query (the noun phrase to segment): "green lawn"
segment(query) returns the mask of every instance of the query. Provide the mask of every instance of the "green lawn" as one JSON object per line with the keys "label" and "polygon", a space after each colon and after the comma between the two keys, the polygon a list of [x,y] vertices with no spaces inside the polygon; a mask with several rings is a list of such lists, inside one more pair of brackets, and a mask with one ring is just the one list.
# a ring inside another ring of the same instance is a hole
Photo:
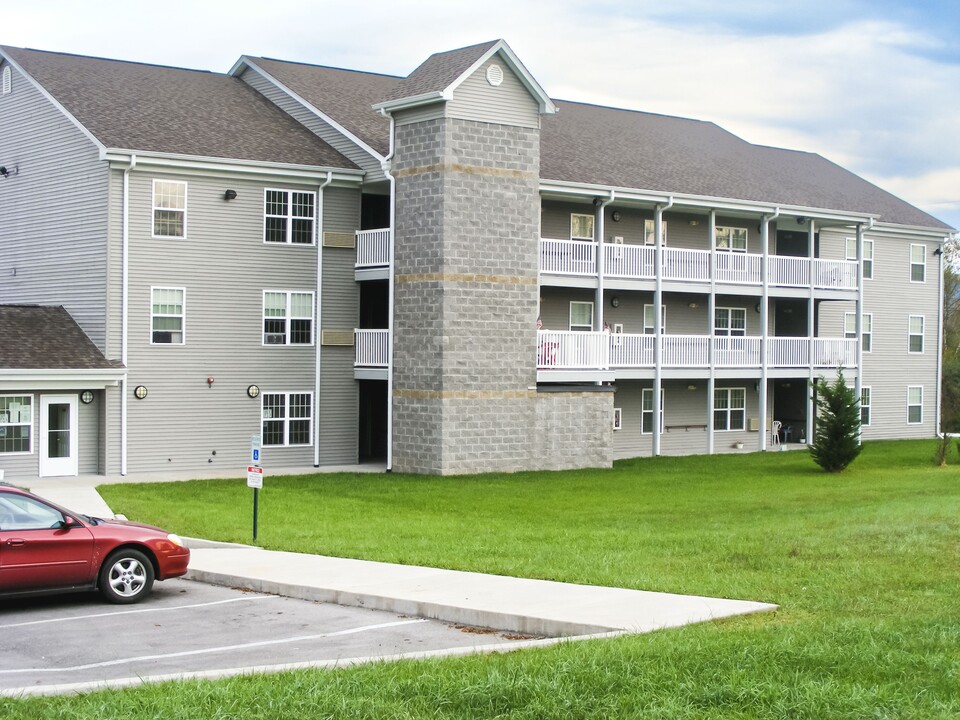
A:
{"label": "green lawn", "polygon": [[[578,582],[776,602],[782,607],[774,613],[607,641],[584,642],[504,655],[373,665],[359,668],[157,686],[81,697],[0,701],[0,717],[195,718],[581,718],[960,718],[960,469],[933,467],[934,442],[867,443],[860,458],[843,475],[827,476],[804,453],[648,459],[620,462],[613,470],[439,478],[396,475],[321,475],[267,479],[261,497],[260,544],[272,548]],[[102,487],[102,494],[114,510],[193,536],[250,542],[252,491],[240,480]]]}

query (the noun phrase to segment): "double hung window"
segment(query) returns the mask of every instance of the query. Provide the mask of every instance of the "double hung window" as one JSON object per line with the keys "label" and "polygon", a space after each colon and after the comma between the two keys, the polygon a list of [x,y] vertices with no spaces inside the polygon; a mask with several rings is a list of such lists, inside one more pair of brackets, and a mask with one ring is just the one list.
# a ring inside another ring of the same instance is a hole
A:
{"label": "double hung window", "polygon": [[592,241],[595,239],[594,228],[595,219],[593,215],[587,214],[579,214],[573,213],[570,217],[570,238],[573,240],[587,240]]}
{"label": "double hung window", "polygon": [[745,404],[746,392],[745,388],[717,388],[714,392],[714,408],[713,429],[719,431],[728,431],[737,430],[741,431],[745,429]]}
{"label": "double hung window", "polygon": [[[862,262],[864,279],[872,279],[873,273],[874,241],[865,239],[863,242],[863,255]],[[845,244],[845,259],[849,261],[857,261],[856,238],[847,237]]]}
{"label": "double hung window", "polygon": [[[644,219],[644,245],[656,245],[655,228],[655,219]],[[667,242],[667,221],[661,221],[662,231],[662,245],[666,246]]]}
{"label": "double hung window", "polygon": [[908,386],[907,391],[907,424],[920,424],[923,420],[923,386]]}
{"label": "double hung window", "polygon": [[746,252],[747,246],[748,231],[744,228],[718,226],[716,229],[716,249],[721,251],[736,252]]}
{"label": "double hung window", "polygon": [[[655,314],[654,305],[645,303],[643,311],[644,334],[655,334],[656,330],[654,322]],[[661,305],[661,334],[665,333],[665,323],[666,306]]]}
{"label": "double hung window", "polygon": [[[652,434],[654,426],[654,406],[653,401],[654,393],[653,388],[643,388],[641,398],[641,434]],[[660,431],[663,432],[664,404],[664,398],[663,391],[661,388],[660,399]]]}
{"label": "double hung window", "polygon": [[155,179],[153,183],[153,237],[186,238],[187,182],[159,180]]}
{"label": "double hung window", "polygon": [[277,244],[310,245],[314,244],[315,206],[315,194],[311,192],[266,189],[265,197],[264,242]]}
{"label": "double hung window", "polygon": [[593,330],[594,302],[571,301],[570,306],[569,329],[572,331],[589,332]]}
{"label": "double hung window", "polygon": [[910,244],[910,278],[911,282],[925,282],[926,252],[926,246],[921,244]]}
{"label": "double hung window", "polygon": [[263,345],[309,345],[313,343],[313,326],[314,292],[277,291],[263,291]]}
{"label": "double hung window", "polygon": [[170,288],[154,287],[151,291],[151,344],[185,344],[184,321],[185,290],[181,288]]}
{"label": "double hung window", "polygon": [[312,393],[263,393],[262,398],[262,445],[267,446],[304,446],[312,444],[312,419],[313,397]]}
{"label": "double hung window", "polygon": [[32,453],[33,401],[33,395],[0,395],[0,454]]}
{"label": "double hung window", "polygon": [[715,311],[714,334],[718,336],[741,337],[745,336],[746,308],[723,308],[717,307]]}
{"label": "double hung window", "polygon": [[909,353],[923,353],[924,349],[924,316],[918,315],[909,315],[908,346]]}
{"label": "double hung window", "polygon": [[861,412],[861,426],[865,427],[869,427],[871,418],[871,387],[867,386],[861,388],[860,408]]}
{"label": "double hung window", "polygon": [[[872,348],[872,314],[866,312],[862,317],[862,348],[863,352],[871,352]],[[845,313],[844,318],[844,337],[847,339],[856,339],[856,313]]]}

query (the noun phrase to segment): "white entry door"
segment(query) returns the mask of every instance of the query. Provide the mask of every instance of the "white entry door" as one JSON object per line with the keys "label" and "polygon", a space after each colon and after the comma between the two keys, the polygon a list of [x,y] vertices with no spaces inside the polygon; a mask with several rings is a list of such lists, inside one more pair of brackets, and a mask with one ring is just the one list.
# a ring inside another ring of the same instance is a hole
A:
{"label": "white entry door", "polygon": [[74,395],[59,396],[45,395],[40,397],[40,476],[78,476],[78,397]]}

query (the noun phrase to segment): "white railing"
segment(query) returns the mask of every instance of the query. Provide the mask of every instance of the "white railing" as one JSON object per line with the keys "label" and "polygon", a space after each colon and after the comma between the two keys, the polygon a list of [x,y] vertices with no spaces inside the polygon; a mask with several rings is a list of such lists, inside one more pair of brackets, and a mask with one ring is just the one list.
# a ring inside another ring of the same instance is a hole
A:
{"label": "white railing", "polygon": [[655,279],[655,252],[654,247],[645,245],[619,244],[607,244],[604,249],[605,261],[604,268],[605,274],[609,277],[651,279]]}
{"label": "white railing", "polygon": [[810,258],[782,256],[768,256],[769,285],[785,287],[810,287]]}
{"label": "white railing", "polygon": [[666,280],[697,281],[710,282],[710,252],[702,250],[678,249],[662,247],[663,277]]}
{"label": "white railing", "polygon": [[[564,331],[539,331],[538,336],[538,370],[592,370],[654,368],[655,335]],[[722,337],[690,335],[662,335],[661,340],[661,367],[706,368],[710,366],[710,351],[712,342],[714,353],[713,361],[716,368],[761,368],[761,337]],[[774,337],[768,339],[767,366],[773,368],[793,368],[810,367],[812,357],[814,367],[856,367],[856,340],[839,338]]]}
{"label": "white railing", "polygon": [[551,274],[580,275],[596,275],[597,271],[596,262],[597,244],[589,241],[550,239],[540,239],[540,272]]}
{"label": "white railing", "polygon": [[857,261],[815,259],[813,267],[813,285],[818,288],[852,290],[857,288]]}
{"label": "white railing", "polygon": [[738,284],[761,284],[761,277],[762,255],[724,251],[716,253],[716,282]]}
{"label": "white railing", "polygon": [[389,266],[390,262],[390,228],[356,231],[356,268]]}
{"label": "white railing", "polygon": [[389,331],[385,329],[355,329],[355,367],[371,367],[386,368],[389,363]]}

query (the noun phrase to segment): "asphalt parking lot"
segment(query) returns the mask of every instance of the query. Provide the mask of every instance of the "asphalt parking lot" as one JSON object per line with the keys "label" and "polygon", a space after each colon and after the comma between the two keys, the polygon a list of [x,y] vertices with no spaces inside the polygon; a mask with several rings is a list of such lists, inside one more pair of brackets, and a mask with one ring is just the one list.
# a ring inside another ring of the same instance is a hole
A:
{"label": "asphalt parking lot", "polygon": [[140,604],[124,606],[106,604],[94,593],[0,601],[0,694],[8,696],[72,692],[181,677],[207,677],[308,666],[325,666],[424,653],[435,654],[462,652],[472,647],[520,645],[523,637],[454,626],[444,622],[397,615],[393,613],[307,601],[243,591],[179,579],[156,583],[153,593]]}

